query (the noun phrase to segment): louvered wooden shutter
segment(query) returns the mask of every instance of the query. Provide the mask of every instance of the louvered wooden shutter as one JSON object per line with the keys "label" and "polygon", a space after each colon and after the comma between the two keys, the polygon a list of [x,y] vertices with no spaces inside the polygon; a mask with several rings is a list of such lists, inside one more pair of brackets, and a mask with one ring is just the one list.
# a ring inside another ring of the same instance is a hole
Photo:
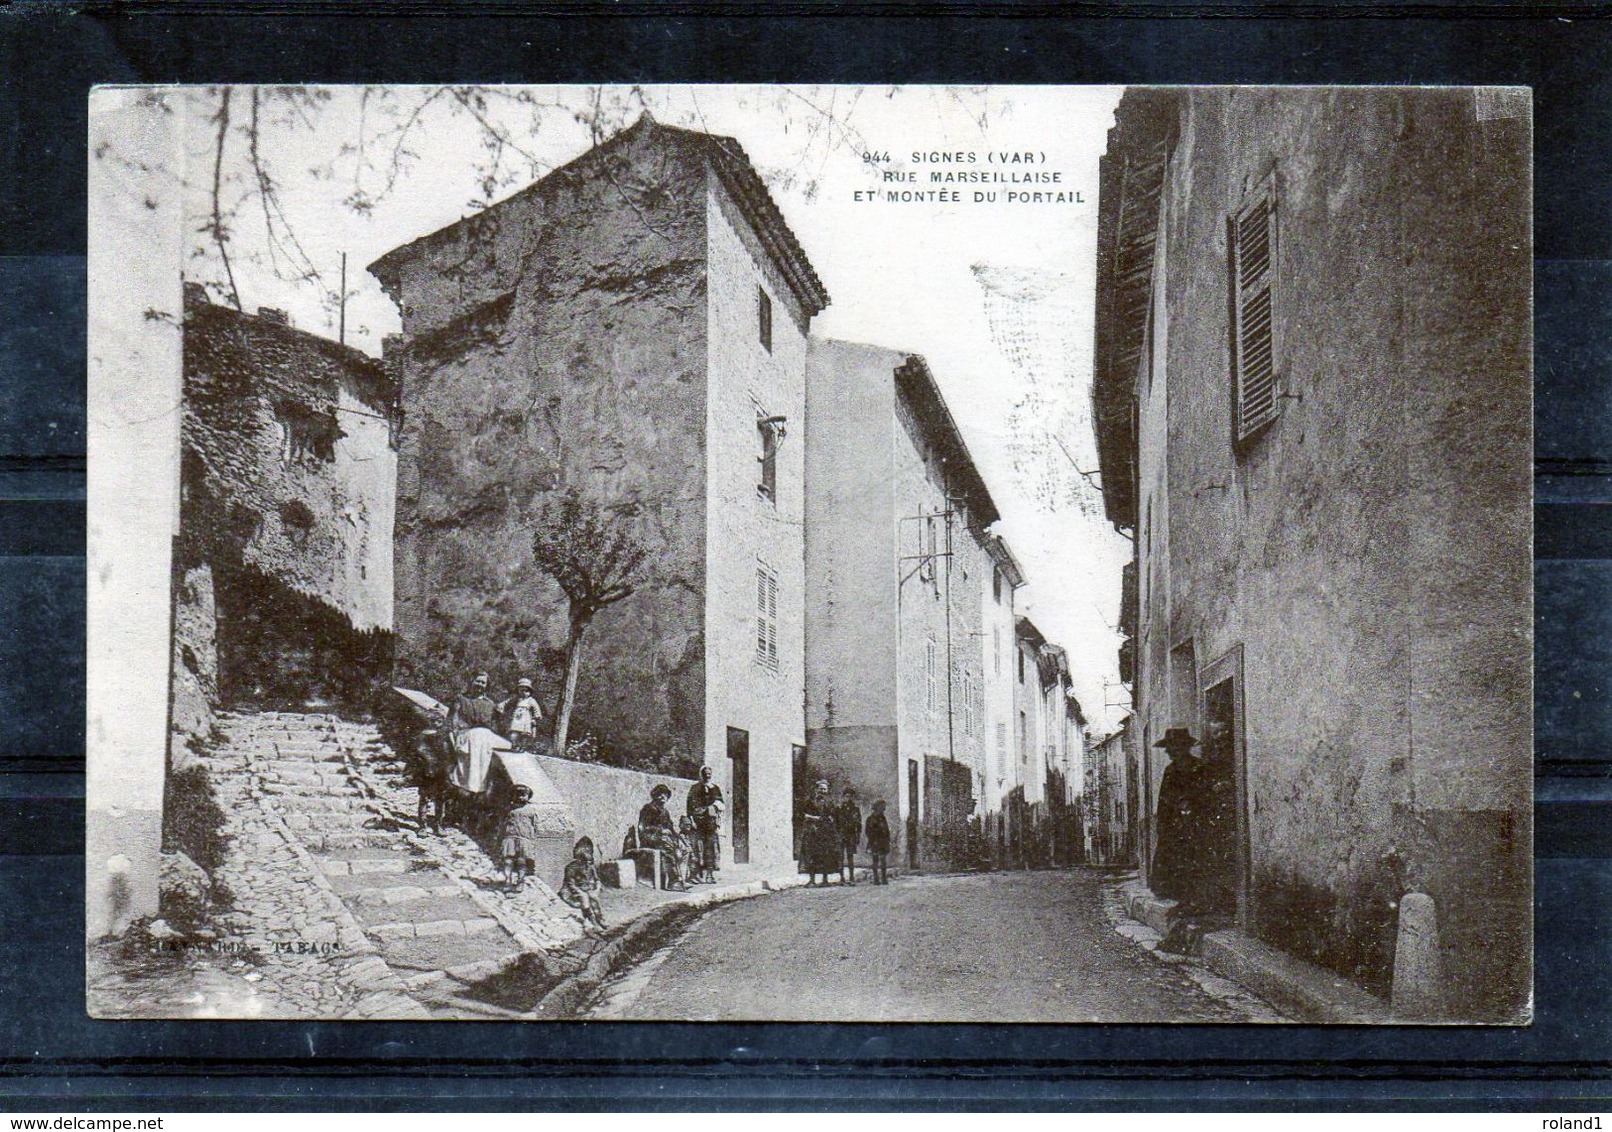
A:
{"label": "louvered wooden shutter", "polygon": [[766,566],[757,566],[757,660],[768,667],[776,669],[778,662],[777,629],[777,574]]}
{"label": "louvered wooden shutter", "polygon": [[1246,440],[1276,416],[1275,365],[1273,331],[1273,294],[1275,234],[1274,197],[1268,186],[1236,215],[1232,227],[1234,303],[1234,381],[1237,440]]}
{"label": "louvered wooden shutter", "polygon": [[768,611],[768,583],[767,570],[763,567],[757,568],[757,660],[766,663],[769,636]]}
{"label": "louvered wooden shutter", "polygon": [[777,625],[777,592],[778,586],[776,574],[770,570],[767,573],[767,659],[769,666],[776,668],[778,664]]}

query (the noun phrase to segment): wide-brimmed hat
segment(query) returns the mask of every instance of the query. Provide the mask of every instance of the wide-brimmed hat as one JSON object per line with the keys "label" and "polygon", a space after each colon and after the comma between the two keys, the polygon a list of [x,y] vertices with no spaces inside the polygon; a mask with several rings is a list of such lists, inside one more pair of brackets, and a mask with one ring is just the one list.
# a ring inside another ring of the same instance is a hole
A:
{"label": "wide-brimmed hat", "polygon": [[1169,727],[1165,734],[1154,746],[1168,750],[1185,749],[1190,749],[1199,745],[1199,741],[1194,737],[1189,729],[1184,727]]}
{"label": "wide-brimmed hat", "polygon": [[673,793],[671,788],[662,783],[658,783],[651,789],[651,798],[670,797]]}
{"label": "wide-brimmed hat", "polygon": [[533,681],[529,678],[525,678],[523,677],[517,681],[517,687],[520,688],[531,689],[533,685]]}

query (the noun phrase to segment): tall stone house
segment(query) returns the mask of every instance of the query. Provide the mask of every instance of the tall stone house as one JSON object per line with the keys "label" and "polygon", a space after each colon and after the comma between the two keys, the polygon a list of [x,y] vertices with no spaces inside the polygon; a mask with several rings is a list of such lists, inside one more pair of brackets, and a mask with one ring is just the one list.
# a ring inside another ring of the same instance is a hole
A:
{"label": "tall stone house", "polygon": [[[999,512],[926,363],[916,354],[875,346],[812,338],[808,348],[806,464],[807,655],[807,733],[811,761],[838,790],[850,785],[864,802],[885,799],[896,842],[891,855],[908,868],[955,867],[966,861],[969,819],[975,816],[990,766],[986,652],[982,647],[993,572],[1001,569],[988,532]],[[1012,585],[1004,576],[998,599],[1010,604]]]}
{"label": "tall stone house", "polygon": [[1392,982],[1398,899],[1414,891],[1435,899],[1452,1017],[1509,1021],[1526,1016],[1530,985],[1530,123],[1526,93],[1448,89],[1137,90],[1124,94],[1101,166],[1094,404],[1108,517],[1135,537],[1136,570],[1128,572],[1141,793],[1133,831],[1145,866],[1157,837],[1153,814],[1165,760],[1154,744],[1175,725],[1222,750],[1237,809],[1234,852],[1226,867],[1240,925],[1265,940],[1386,994]]}
{"label": "tall stone house", "polygon": [[544,500],[571,487],[618,517],[649,550],[632,596],[600,613],[587,633],[571,735],[592,736],[607,758],[687,773],[709,764],[729,800],[723,850],[733,861],[778,863],[791,858],[791,767],[804,734],[804,389],[808,327],[829,296],[743,150],[733,139],[664,126],[648,116],[510,198],[393,251],[369,267],[401,311],[403,331],[386,353],[400,384],[404,418],[399,454],[396,556],[397,679],[447,695],[480,668],[506,689],[521,675],[552,676],[567,627],[566,599],[532,559],[531,532]]}
{"label": "tall stone house", "polygon": [[265,308],[252,315],[210,302],[200,285],[185,286],[179,523],[174,552],[174,619],[170,717],[176,738],[206,735],[217,706],[299,709],[311,703],[338,706],[366,703],[391,666],[393,516],[396,467],[396,390],[379,361],[353,348],[292,327],[283,312]]}

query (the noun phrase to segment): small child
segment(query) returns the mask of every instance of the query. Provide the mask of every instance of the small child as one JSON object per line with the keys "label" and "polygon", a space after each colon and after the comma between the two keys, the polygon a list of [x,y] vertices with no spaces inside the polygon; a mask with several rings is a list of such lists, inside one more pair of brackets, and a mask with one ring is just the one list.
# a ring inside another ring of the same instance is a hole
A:
{"label": "small child", "polygon": [[525,877],[535,871],[535,860],[539,834],[539,814],[530,804],[533,794],[529,786],[517,785],[513,793],[513,807],[505,817],[500,833],[501,851],[507,886],[513,891],[519,891],[523,886]]}
{"label": "small child", "polygon": [[874,802],[872,811],[865,824],[865,836],[872,859],[873,884],[888,884],[887,864],[891,841],[891,831],[885,815],[886,803],[882,798]]}
{"label": "small child", "polygon": [[559,895],[564,902],[578,909],[582,917],[585,931],[592,925],[602,931],[605,927],[599,896],[601,885],[595,862],[595,848],[590,838],[582,837],[575,843],[572,860],[565,866],[562,885]]}
{"label": "small child", "polygon": [[539,703],[533,694],[533,681],[528,678],[521,678],[518,682],[516,698],[506,703],[508,722],[508,735],[515,749],[521,751],[532,751],[537,749],[537,726],[544,717]]}

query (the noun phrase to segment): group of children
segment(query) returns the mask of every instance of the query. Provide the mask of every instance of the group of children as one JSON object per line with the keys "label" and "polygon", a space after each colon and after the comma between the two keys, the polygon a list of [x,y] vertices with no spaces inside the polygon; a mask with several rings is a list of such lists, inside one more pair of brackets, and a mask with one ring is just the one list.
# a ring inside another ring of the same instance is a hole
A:
{"label": "group of children", "polygon": [[[500,852],[506,886],[512,891],[519,891],[524,885],[526,878],[535,872],[539,833],[539,814],[531,804],[533,795],[529,786],[517,785],[513,792],[513,806],[506,815],[500,831]],[[599,896],[602,885],[597,869],[595,845],[590,838],[585,836],[575,842],[571,860],[565,867],[559,896],[565,903],[577,909],[586,928],[604,929],[605,923]]]}

